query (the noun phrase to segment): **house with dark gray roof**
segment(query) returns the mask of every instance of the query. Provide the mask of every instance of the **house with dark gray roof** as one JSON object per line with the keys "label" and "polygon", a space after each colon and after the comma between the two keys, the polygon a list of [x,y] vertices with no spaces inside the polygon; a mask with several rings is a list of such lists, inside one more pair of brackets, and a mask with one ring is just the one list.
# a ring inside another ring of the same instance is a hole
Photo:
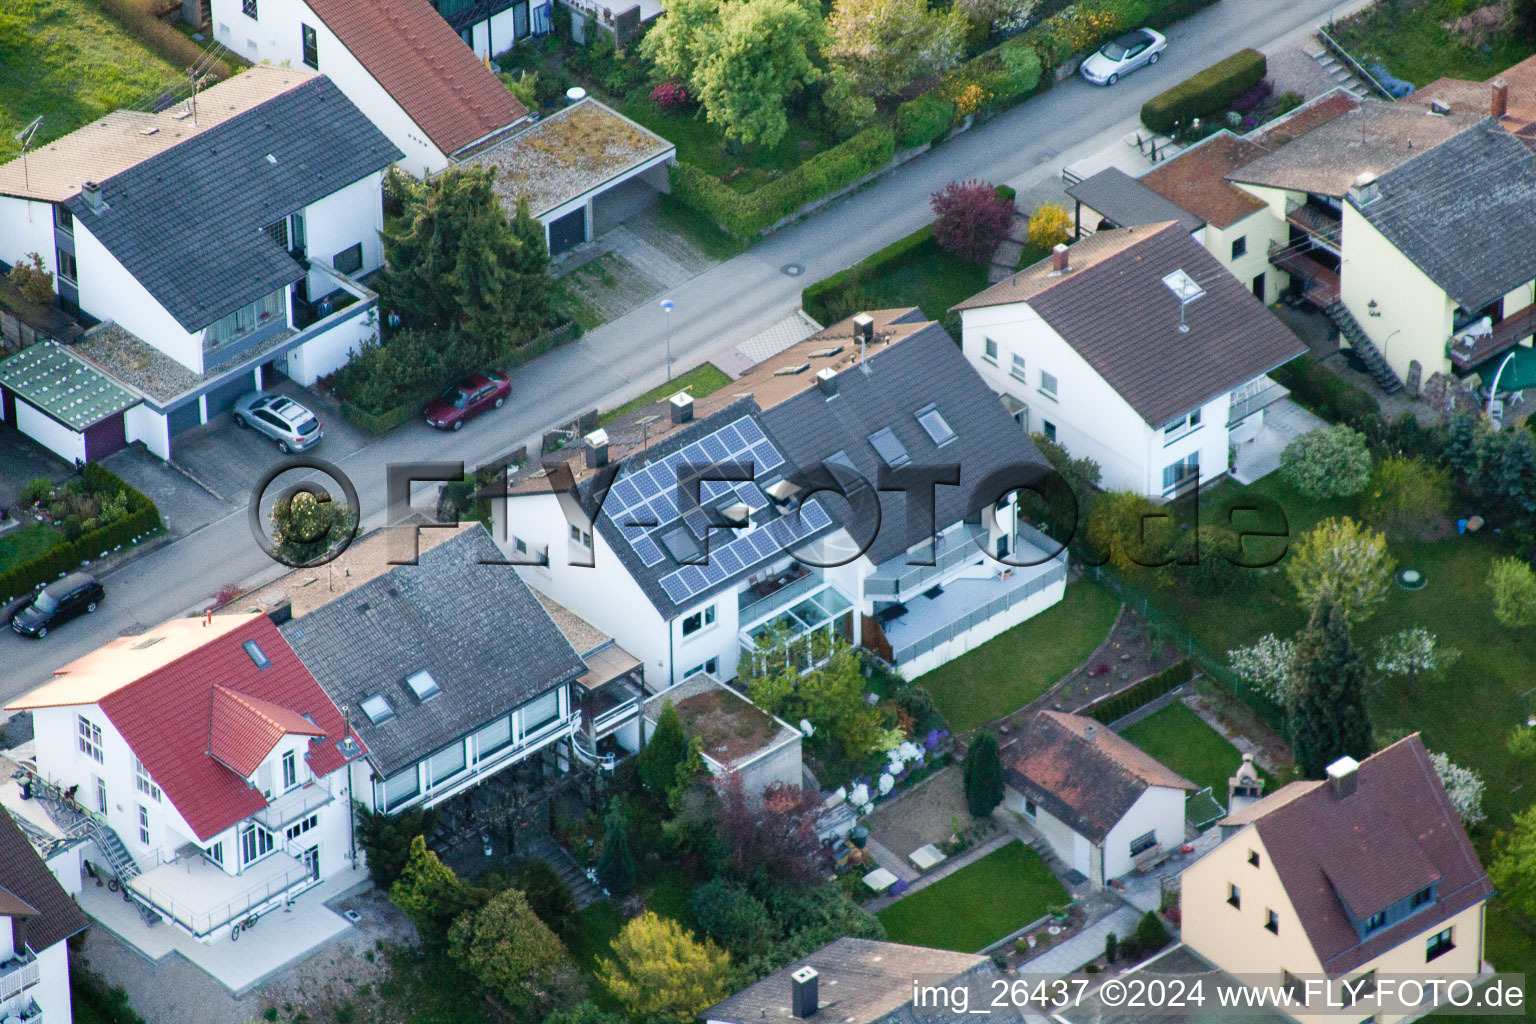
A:
{"label": "house with dark gray roof", "polygon": [[[1222,820],[1223,842],[1181,872],[1182,938],[1199,955],[1231,975],[1326,979],[1332,1006],[1337,1007],[1341,983],[1395,975],[1423,980],[1478,976],[1486,969],[1483,937],[1486,906],[1494,890],[1442,781],[1435,760],[1415,733],[1357,762],[1346,756],[1328,767],[1325,779],[1292,782]],[[1314,988],[1314,999],[1290,1014],[1300,1020],[1323,1019],[1322,992]],[[1406,1018],[1392,1002],[1382,1009],[1387,1022],[1415,1018],[1430,1010],[1435,994]]]}
{"label": "house with dark gray roof", "polygon": [[1165,856],[1183,843],[1185,832],[1185,796],[1197,787],[1102,724],[1086,716],[1039,710],[1022,724],[1017,735],[1002,751],[1008,807],[1028,818],[1067,866],[1097,888],[1130,872],[1139,864]]}
{"label": "house with dark gray roof", "polygon": [[[92,438],[91,459],[137,439],[168,459],[173,435],[207,420],[280,373],[307,385],[336,369],[376,330],[376,295],[357,279],[382,266],[382,176],[402,154],[325,76],[291,68],[258,66],[155,115],[110,115],[21,160],[0,167],[0,193],[16,200],[0,211],[0,260],[13,264],[37,252],[56,277],[60,305],[89,324],[104,324],[72,351],[137,401],[107,416]],[[5,409],[24,402],[33,435],[67,458],[81,445],[78,423],[7,385]]]}
{"label": "house with dark gray roof", "polygon": [[1046,463],[1009,411],[985,386],[942,328],[913,309],[894,309],[850,318],[782,351],[706,398],[683,392],[632,413],[514,476],[494,498],[496,540],[531,585],[605,631],[645,664],[647,685],[659,691],[702,672],[724,681],[737,676],[742,658],[792,650],[805,664],[834,637],[875,650],[910,677],[930,670],[1061,599],[1066,561],[1061,547],[1016,518],[1015,494],[1047,473]]}
{"label": "house with dark gray roof", "polygon": [[1256,438],[1267,407],[1286,393],[1266,374],[1306,351],[1304,343],[1176,221],[1101,231],[961,302],[964,354],[988,385],[1019,409],[1029,428],[1063,445],[1074,456],[1098,463],[1103,487],[1129,489],[1157,500],[1175,498],[1226,474],[1230,448]]}
{"label": "house with dark gray roof", "polygon": [[[472,524],[420,551],[413,564],[395,564],[316,608],[290,600],[269,588],[262,598],[275,609],[305,610],[281,624],[281,631],[326,692],[341,707],[368,754],[354,769],[353,794],[372,809],[393,811],[412,806],[433,806],[543,752],[594,759],[595,740],[611,736],[627,722],[627,751],[638,749],[638,663],[601,640],[582,653],[572,646],[573,626],[562,626],[507,562],[482,526]],[[628,715],[618,722],[612,713],[623,701],[594,702],[604,683],[624,682],[614,693],[628,696]],[[300,593],[316,573],[302,569],[276,585],[277,591]],[[598,736],[592,728],[600,715],[612,728]]]}
{"label": "house with dark gray roof", "polygon": [[89,921],[73,900],[81,885],[80,842],[74,841],[56,848],[46,862],[10,813],[0,807],[0,1021],[67,1020],[72,1016],[67,939],[88,927]]}

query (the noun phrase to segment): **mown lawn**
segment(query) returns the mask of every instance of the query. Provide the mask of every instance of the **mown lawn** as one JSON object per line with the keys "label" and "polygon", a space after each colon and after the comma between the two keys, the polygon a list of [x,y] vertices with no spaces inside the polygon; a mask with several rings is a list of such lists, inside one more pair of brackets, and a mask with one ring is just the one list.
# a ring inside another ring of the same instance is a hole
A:
{"label": "mown lawn", "polygon": [[773,147],[751,146],[738,153],[727,152],[723,132],[707,120],[701,107],[682,112],[663,110],[648,98],[629,101],[623,106],[622,113],[676,145],[678,159],[722,179],[732,188],[750,192],[783,172],[792,169],[825,146],[802,119],[792,117],[786,135]]}
{"label": "mown lawn", "polygon": [[39,114],[45,119],[33,143],[34,148],[66,134],[120,107],[134,104],[181,80],[177,69],[138,43],[92,0],[7,0],[0,4],[0,159],[9,159],[21,150],[13,135]]}
{"label": "mown lawn", "polygon": [[1059,678],[1083,662],[1107,636],[1121,604],[1106,588],[1088,581],[1069,583],[1063,601],[960,657],[919,678],[918,684],[928,691],[956,734],[1008,715],[1047,691]]}
{"label": "mown lawn", "polygon": [[1394,76],[1423,86],[1442,76],[1481,81],[1530,56],[1536,48],[1504,32],[1494,32],[1485,45],[1442,27],[1480,5],[1462,0],[1417,0],[1411,3],[1380,0],[1360,13],[1336,23],[1332,36],[1362,64],[1380,63]]}
{"label": "mown lawn", "polygon": [[[930,236],[909,248],[897,259],[885,258],[885,249],[851,268],[843,285],[830,291],[815,308],[807,308],[808,313],[823,323],[831,324],[862,310],[918,306],[929,320],[950,321],[950,326],[958,327],[958,320],[947,313],[952,306],[986,288],[987,265],[967,262],[942,250]],[[909,244],[903,239],[887,248],[894,249]],[[931,227],[924,227],[919,233],[931,235]]]}
{"label": "mown lawn", "polygon": [[[1181,702],[1176,702],[1124,730],[1123,737],[1199,787],[1210,787],[1212,796],[1225,807],[1228,780],[1242,761],[1236,748],[1192,710]],[[1260,769],[1261,776],[1268,776]]]}
{"label": "mown lawn", "polygon": [[730,382],[729,376],[711,363],[706,363],[688,372],[675,377],[670,381],[614,409],[603,413],[600,421],[606,424],[614,421],[645,405],[660,401],[687,388],[691,388],[691,394],[697,399],[720,389]]}
{"label": "mown lawn", "polygon": [[1012,842],[936,883],[900,899],[877,914],[892,942],[973,953],[1047,914],[1050,906],[1064,904],[1069,896],[1046,866],[1042,858],[1019,842]]}
{"label": "mown lawn", "polygon": [[17,529],[0,538],[0,572],[6,571],[41,554],[64,541],[64,535],[46,524],[36,523]]}

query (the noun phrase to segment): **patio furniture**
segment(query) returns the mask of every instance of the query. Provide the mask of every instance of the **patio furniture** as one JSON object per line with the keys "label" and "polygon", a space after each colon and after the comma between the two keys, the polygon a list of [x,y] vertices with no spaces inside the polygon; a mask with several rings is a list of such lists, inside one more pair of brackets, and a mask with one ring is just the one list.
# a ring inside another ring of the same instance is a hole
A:
{"label": "patio furniture", "polygon": [[1143,851],[1134,858],[1135,867],[1138,873],[1145,873],[1160,865],[1168,858],[1169,851],[1160,844]]}
{"label": "patio furniture", "polygon": [[898,879],[896,875],[887,869],[883,868],[878,868],[863,877],[864,884],[877,893],[883,893],[894,885]]}
{"label": "patio furniture", "polygon": [[922,871],[928,871],[948,858],[935,844],[928,844],[913,851],[908,858],[915,867]]}

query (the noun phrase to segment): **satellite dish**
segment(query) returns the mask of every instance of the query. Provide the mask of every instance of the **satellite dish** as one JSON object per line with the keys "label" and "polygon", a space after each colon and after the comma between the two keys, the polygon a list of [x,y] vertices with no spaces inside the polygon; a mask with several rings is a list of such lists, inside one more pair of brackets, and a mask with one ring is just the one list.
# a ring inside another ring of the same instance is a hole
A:
{"label": "satellite dish", "polygon": [[800,731],[808,737],[814,734],[815,728],[809,720],[802,718],[799,724]]}

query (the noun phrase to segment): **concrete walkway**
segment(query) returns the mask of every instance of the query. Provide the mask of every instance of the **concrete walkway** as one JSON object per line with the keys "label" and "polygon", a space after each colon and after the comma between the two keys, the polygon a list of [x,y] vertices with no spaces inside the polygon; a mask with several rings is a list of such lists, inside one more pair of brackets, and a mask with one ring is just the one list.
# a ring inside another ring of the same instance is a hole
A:
{"label": "concrete walkway", "polygon": [[1091,923],[1070,939],[1051,947],[1039,956],[1021,963],[1018,968],[1019,973],[1067,974],[1104,953],[1106,936],[1111,932],[1122,938],[1134,932],[1142,916],[1142,911],[1130,906],[1122,905],[1119,909]]}
{"label": "concrete walkway", "polygon": [[1254,441],[1237,446],[1235,470],[1232,475],[1238,482],[1248,485],[1277,470],[1280,465],[1280,455],[1294,437],[1328,426],[1327,422],[1286,397],[1271,405],[1264,411],[1264,423]]}

